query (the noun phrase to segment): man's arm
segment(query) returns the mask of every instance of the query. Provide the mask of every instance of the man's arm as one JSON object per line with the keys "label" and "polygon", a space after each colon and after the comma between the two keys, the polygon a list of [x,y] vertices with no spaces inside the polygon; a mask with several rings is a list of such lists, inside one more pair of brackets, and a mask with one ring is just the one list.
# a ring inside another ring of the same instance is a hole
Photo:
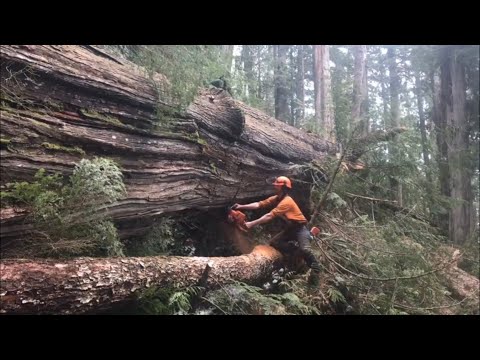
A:
{"label": "man's arm", "polygon": [[246,222],[245,224],[248,229],[249,229],[255,226],[266,223],[274,219],[274,216],[269,212],[258,219],[250,222]]}

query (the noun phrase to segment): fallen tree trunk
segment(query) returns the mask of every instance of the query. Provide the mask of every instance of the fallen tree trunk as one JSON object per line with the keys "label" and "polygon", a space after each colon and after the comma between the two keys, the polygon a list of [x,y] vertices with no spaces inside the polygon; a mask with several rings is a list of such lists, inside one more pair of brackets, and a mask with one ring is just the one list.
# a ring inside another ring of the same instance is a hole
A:
{"label": "fallen tree trunk", "polygon": [[[192,209],[206,210],[221,207],[229,203],[239,188],[236,201],[243,202],[271,195],[271,180],[280,174],[294,177],[298,175],[293,165],[302,164],[315,160],[319,163],[337,151],[337,145],[290,126],[221,93],[212,101],[210,91],[201,92],[185,113],[176,112],[162,97],[162,89],[168,88],[168,82],[161,74],[149,79],[139,67],[124,61],[118,61],[89,46],[1,46],[0,52],[2,77],[1,82],[1,172],[0,187],[9,182],[31,180],[38,169],[70,175],[76,163],[85,157],[102,156],[111,158],[121,166],[128,192],[127,197],[110,207],[110,214],[118,225],[121,238],[143,234],[148,228],[148,220],[160,215]],[[25,220],[25,213],[2,211],[0,218],[2,240],[21,237],[30,226]],[[309,187],[296,182],[296,190],[308,197]]]}
{"label": "fallen tree trunk", "polygon": [[462,256],[459,250],[449,246],[442,246],[441,249],[447,254],[452,254],[452,260],[454,260],[446,270],[444,274],[448,289],[452,292],[455,298],[461,299],[461,301],[466,301],[464,307],[468,306],[470,309],[474,309],[474,314],[480,314],[480,279],[459,268],[458,264]]}
{"label": "fallen tree trunk", "polygon": [[281,258],[280,253],[270,246],[258,245],[250,254],[232,257],[172,257],[114,258],[79,258],[67,261],[53,260],[3,260],[0,265],[0,297],[1,303],[0,312],[6,314],[19,314],[23,313],[40,314],[76,314],[96,311],[108,308],[113,305],[133,298],[138,291],[153,286],[178,286],[183,287],[200,284],[208,288],[214,288],[236,280],[254,284],[270,273]]}

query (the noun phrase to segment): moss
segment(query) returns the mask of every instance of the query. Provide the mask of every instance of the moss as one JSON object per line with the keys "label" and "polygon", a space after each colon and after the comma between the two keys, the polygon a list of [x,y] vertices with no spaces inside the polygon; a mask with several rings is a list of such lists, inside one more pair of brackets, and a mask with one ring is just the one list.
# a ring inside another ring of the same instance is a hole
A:
{"label": "moss", "polygon": [[11,143],[11,139],[8,139],[4,137],[0,137],[0,144],[3,145],[7,145]]}
{"label": "moss", "polygon": [[56,144],[54,144],[45,142],[41,144],[43,145],[42,146],[49,150],[66,152],[72,154],[76,154],[85,155],[85,151],[78,147],[67,147]]}
{"label": "moss", "polygon": [[197,143],[203,146],[207,146],[209,144],[202,138],[201,138],[197,130],[195,133],[183,133],[187,139]]}
{"label": "moss", "polygon": [[62,103],[56,102],[49,98],[46,98],[44,101],[46,106],[49,108],[56,110],[64,110],[64,107]]}
{"label": "moss", "polygon": [[39,126],[46,128],[50,128],[50,125],[47,124],[36,120],[30,119],[31,122],[36,125]]}
{"label": "moss", "polygon": [[218,168],[217,168],[215,163],[210,161],[209,162],[209,166],[212,170],[214,174],[219,175],[219,173]]}
{"label": "moss", "polygon": [[116,118],[107,115],[103,115],[93,110],[84,109],[80,109],[81,114],[89,118],[93,118],[102,121],[118,126],[126,127],[126,125]]}

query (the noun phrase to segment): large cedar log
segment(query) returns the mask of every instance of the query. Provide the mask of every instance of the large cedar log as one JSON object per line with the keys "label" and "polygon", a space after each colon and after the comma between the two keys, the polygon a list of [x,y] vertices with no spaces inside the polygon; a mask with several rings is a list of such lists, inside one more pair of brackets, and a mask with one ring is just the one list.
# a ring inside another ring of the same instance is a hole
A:
{"label": "large cedar log", "polygon": [[211,289],[236,280],[255,284],[269,274],[281,257],[280,253],[270,246],[258,245],[250,254],[231,257],[181,257],[167,256],[132,258],[78,258],[66,261],[56,260],[23,260],[19,259],[3,260],[0,265],[0,313],[7,314],[75,314],[98,311],[133,298],[137,292],[152,286],[184,286],[201,285]]}
{"label": "large cedar log", "polygon": [[[160,75],[150,78],[143,74],[141,68],[125,61],[118,61],[89,46],[1,46],[0,55],[2,76],[1,135],[9,144],[2,143],[0,154],[2,160],[0,185],[19,180],[31,180],[38,169],[44,168],[49,172],[59,172],[67,176],[82,157],[104,156],[116,160],[121,166],[129,196],[110,207],[110,213],[116,223],[129,224],[120,228],[121,238],[140,234],[146,230],[138,220],[145,220],[163,214],[189,209],[207,210],[227,205],[239,188],[236,201],[247,201],[270,195],[272,179],[280,174],[295,177],[295,165],[315,160],[318,164],[337,151],[336,145],[290,126],[221,93],[211,102],[209,90],[202,91],[184,113],[177,112],[162,99],[162,89],[168,88],[168,81]],[[24,220],[25,214],[21,213],[11,216],[11,209],[0,214],[2,240],[20,237],[29,226]],[[51,149],[50,143],[64,148]],[[308,192],[308,186],[300,189]]]}

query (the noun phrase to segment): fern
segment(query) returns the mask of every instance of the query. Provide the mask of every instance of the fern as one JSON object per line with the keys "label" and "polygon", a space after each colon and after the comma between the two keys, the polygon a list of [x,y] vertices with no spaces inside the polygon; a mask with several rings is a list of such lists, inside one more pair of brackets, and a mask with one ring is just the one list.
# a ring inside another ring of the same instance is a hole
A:
{"label": "fern", "polygon": [[343,294],[334,287],[330,287],[327,289],[327,293],[329,298],[333,303],[337,303],[339,302],[343,303],[347,303],[345,298]]}
{"label": "fern", "polygon": [[186,314],[191,309],[190,298],[191,295],[186,291],[180,291],[173,293],[169,299],[168,305],[178,314]]}

